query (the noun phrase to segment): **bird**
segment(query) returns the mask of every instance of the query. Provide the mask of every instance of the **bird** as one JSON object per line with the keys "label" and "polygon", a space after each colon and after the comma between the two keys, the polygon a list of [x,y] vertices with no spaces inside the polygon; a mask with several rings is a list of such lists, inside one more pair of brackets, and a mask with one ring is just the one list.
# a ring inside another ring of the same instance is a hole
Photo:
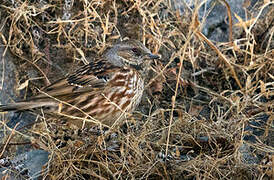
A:
{"label": "bird", "polygon": [[76,125],[83,128],[88,125],[97,123],[108,127],[113,126],[117,121],[124,120],[126,116],[134,111],[140,102],[144,91],[144,80],[147,74],[151,60],[160,58],[160,56],[152,53],[147,47],[138,40],[128,39],[117,43],[108,49],[100,56],[96,57],[88,64],[81,67],[71,74],[64,77],[41,89],[37,94],[30,98],[10,104],[0,105],[0,112],[11,111],[20,111],[41,108],[47,112],[59,114],[67,117]]}

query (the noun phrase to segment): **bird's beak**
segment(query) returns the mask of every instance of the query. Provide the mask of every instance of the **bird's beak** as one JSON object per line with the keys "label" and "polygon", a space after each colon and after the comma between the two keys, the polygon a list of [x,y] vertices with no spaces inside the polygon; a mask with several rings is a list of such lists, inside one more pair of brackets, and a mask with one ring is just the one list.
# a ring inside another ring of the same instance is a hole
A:
{"label": "bird's beak", "polygon": [[151,54],[153,53],[149,53],[145,56],[149,59],[159,59],[161,57],[159,55]]}

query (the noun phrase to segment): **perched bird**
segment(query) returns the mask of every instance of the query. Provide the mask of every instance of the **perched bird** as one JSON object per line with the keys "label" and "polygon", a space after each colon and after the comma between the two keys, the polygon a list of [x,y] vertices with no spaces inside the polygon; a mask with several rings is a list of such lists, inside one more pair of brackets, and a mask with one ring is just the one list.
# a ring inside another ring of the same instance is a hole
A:
{"label": "perched bird", "polygon": [[37,95],[24,101],[4,105],[0,105],[0,112],[7,111],[18,111],[43,107],[48,111],[53,112],[70,117],[75,124],[83,127],[87,123],[91,122],[95,123],[99,122],[108,126],[113,125],[117,120],[124,119],[127,113],[131,113],[139,104],[144,90],[144,78],[148,69],[149,59],[157,59],[160,57],[154,54],[140,42],[136,40],[127,40],[116,44],[106,51],[102,56],[97,58],[92,62],[84,66],[65,78],[59,80],[42,89]]}

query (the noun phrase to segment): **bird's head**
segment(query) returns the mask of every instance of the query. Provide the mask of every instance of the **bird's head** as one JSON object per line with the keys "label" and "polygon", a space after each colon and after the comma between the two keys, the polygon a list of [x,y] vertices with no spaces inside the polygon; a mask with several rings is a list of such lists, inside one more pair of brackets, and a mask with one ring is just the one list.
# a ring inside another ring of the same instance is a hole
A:
{"label": "bird's head", "polygon": [[157,59],[160,57],[157,55],[152,54],[150,50],[143,45],[140,41],[134,40],[126,40],[116,44],[107,51],[106,50],[105,56],[108,60],[111,63],[116,66],[122,67],[129,66],[134,68],[138,70],[143,68],[143,64],[144,65],[146,60],[153,59]]}

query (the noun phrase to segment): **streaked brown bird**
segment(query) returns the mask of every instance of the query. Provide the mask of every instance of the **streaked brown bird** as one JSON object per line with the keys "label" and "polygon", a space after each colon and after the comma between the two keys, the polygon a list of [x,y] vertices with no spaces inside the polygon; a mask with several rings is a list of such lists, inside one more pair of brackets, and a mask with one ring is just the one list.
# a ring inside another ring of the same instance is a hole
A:
{"label": "streaked brown bird", "polygon": [[92,62],[80,68],[71,75],[59,80],[44,88],[35,96],[27,100],[11,104],[0,105],[0,111],[18,111],[43,107],[46,107],[47,111],[54,112],[65,116],[69,116],[75,124],[82,127],[88,122],[100,122],[108,126],[113,125],[117,120],[124,119],[127,113],[131,113],[139,104],[144,90],[144,79],[149,66],[148,67],[149,62],[148,59],[158,59],[159,56],[152,54],[151,51],[140,42],[136,40],[127,40],[116,44],[106,51],[102,56],[97,58]]}

